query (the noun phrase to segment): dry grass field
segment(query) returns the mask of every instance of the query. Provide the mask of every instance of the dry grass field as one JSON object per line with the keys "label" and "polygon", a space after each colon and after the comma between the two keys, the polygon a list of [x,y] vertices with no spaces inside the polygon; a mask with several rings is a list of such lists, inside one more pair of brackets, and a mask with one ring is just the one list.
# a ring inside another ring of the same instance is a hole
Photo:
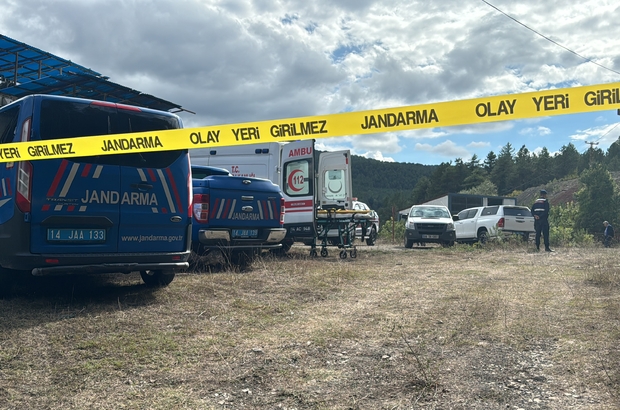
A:
{"label": "dry grass field", "polygon": [[358,246],[358,258],[341,260],[333,247],[328,257],[308,258],[308,247],[294,247],[287,257],[261,257],[244,270],[180,274],[168,288],[150,289],[142,284],[139,275],[19,280],[12,297],[0,301],[0,409],[555,409],[616,409],[620,407],[620,255],[617,248],[558,248],[555,253],[534,253],[531,247],[518,243],[490,244],[484,248],[461,245],[448,249],[437,247],[405,249],[400,245]]}

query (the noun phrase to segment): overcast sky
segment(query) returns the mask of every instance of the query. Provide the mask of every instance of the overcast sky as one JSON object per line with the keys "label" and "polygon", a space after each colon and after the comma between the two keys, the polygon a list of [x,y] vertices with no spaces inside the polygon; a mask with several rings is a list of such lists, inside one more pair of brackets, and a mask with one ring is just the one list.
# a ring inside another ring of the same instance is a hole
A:
{"label": "overcast sky", "polygon": [[[0,33],[67,59],[110,77],[111,81],[166,99],[197,114],[180,113],[186,127],[192,127],[382,108],[620,81],[620,2],[601,0],[488,0],[434,0],[3,0],[0,16]],[[354,154],[390,161],[436,164],[460,158],[467,160],[475,153],[480,159],[510,142],[517,151],[523,144],[532,151],[545,147],[552,153],[572,142],[581,153],[594,141],[604,151],[620,136],[619,118],[615,110],[548,118],[318,140],[322,149],[350,148]]]}

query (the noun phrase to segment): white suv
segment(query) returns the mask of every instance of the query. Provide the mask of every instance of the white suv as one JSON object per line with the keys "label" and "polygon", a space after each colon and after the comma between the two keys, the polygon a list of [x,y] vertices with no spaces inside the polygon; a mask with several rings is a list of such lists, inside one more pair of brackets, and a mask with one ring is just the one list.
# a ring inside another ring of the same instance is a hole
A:
{"label": "white suv", "polygon": [[422,245],[426,243],[438,243],[444,246],[453,246],[456,239],[455,227],[450,212],[446,206],[438,205],[415,205],[410,208],[405,227],[404,244],[405,248],[412,248],[414,243]]}

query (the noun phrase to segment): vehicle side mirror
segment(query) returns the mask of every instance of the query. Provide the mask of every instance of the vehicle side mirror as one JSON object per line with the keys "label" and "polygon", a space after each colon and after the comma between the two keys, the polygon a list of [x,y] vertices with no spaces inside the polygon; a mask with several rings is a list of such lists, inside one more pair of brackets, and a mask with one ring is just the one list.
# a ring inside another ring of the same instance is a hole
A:
{"label": "vehicle side mirror", "polygon": [[459,219],[458,215],[453,215],[452,217],[453,221],[458,221]]}

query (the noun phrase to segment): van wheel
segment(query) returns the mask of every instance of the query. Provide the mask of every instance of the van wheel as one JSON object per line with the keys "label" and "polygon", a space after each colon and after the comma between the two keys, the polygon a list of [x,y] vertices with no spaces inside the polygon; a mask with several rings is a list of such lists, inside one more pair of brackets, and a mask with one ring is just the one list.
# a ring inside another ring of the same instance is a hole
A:
{"label": "van wheel", "polygon": [[404,247],[410,249],[413,247],[414,240],[410,240],[405,237],[404,240]]}
{"label": "van wheel", "polygon": [[15,282],[16,276],[16,272],[12,270],[7,269],[0,267],[0,299],[9,298],[12,294],[13,289]]}
{"label": "van wheel", "polygon": [[376,244],[377,236],[377,232],[374,226],[371,229],[367,239],[366,240],[366,244],[369,246],[373,246]]}
{"label": "van wheel", "polygon": [[155,270],[148,270],[146,271],[140,271],[141,278],[147,286],[156,287],[164,287],[168,285],[174,280],[175,274],[173,271]]}

